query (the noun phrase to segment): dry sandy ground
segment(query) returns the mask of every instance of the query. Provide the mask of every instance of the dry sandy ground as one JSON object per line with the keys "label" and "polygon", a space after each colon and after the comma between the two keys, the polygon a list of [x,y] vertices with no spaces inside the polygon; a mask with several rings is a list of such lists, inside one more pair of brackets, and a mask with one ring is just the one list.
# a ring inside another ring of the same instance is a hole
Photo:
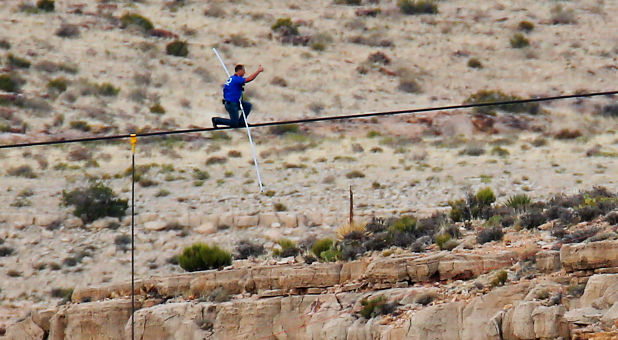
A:
{"label": "dry sandy ground", "polygon": [[[618,38],[617,1],[559,2],[574,13],[577,24],[551,25],[553,1],[441,1],[439,15],[405,16],[394,12],[394,3],[381,1],[384,13],[375,18],[356,18],[355,7],[334,5],[329,1],[257,1],[218,2],[226,15],[218,18],[202,15],[209,4],[192,0],[174,12],[158,0],[136,4],[113,2],[112,17],[134,11],[152,19],[156,27],[172,31],[190,42],[189,58],[165,56],[166,41],[119,28],[97,10],[97,1],[59,2],[55,14],[29,14],[17,11],[20,1],[4,1],[0,7],[0,38],[12,43],[8,52],[31,60],[33,67],[16,71],[27,81],[22,90],[27,97],[45,96],[47,80],[61,75],[72,81],[66,93],[45,98],[54,110],[47,112],[17,109],[14,114],[28,124],[28,135],[1,133],[2,143],[82,134],[69,127],[71,121],[86,120],[94,127],[112,127],[110,133],[148,126],[155,129],[210,125],[210,117],[221,112],[219,84],[225,80],[210,47],[219,46],[229,64],[245,62],[251,72],[260,62],[267,71],[246,88],[256,107],[252,122],[460,103],[479,89],[497,89],[523,96],[567,94],[578,91],[614,90],[617,77]],[[450,115],[426,114],[443,133],[439,136],[424,132],[426,125],[407,122],[407,117],[360,123],[322,124],[307,126],[303,134],[277,138],[264,129],[253,130],[266,189],[275,192],[273,197],[259,194],[246,137],[241,131],[229,133],[231,140],[214,140],[207,134],[195,140],[138,144],[137,165],[156,164],[146,175],[157,184],[147,187],[137,185],[136,208],[137,214],[157,213],[162,219],[182,221],[192,214],[250,214],[273,211],[276,202],[295,212],[315,211],[343,220],[348,212],[348,187],[353,186],[358,213],[370,214],[429,213],[470,191],[489,185],[497,192],[499,201],[515,193],[526,192],[536,200],[561,192],[572,193],[598,184],[618,191],[618,121],[597,115],[600,106],[616,102],[614,97],[544,104],[548,114],[534,119],[541,132],[503,130],[498,136],[476,132],[465,111]],[[119,230],[59,229],[17,225],[34,216],[69,217],[70,209],[59,206],[62,190],[84,186],[90,178],[103,180],[124,198],[130,197],[130,178],[120,175],[131,165],[129,144],[106,145],[95,143],[1,151],[0,194],[3,204],[0,236],[17,254],[0,258],[0,310],[13,319],[33,304],[49,304],[51,289],[124,281],[130,276],[129,254],[116,248],[114,237],[127,232],[126,219]],[[295,239],[334,232],[337,222],[318,228],[269,231],[258,228],[220,231],[207,237],[191,232],[184,237],[177,231],[151,232],[138,225],[137,277],[169,274],[181,270],[166,260],[194,241],[217,242],[229,248],[241,238],[276,238],[279,234]],[[328,33],[333,40],[322,53],[308,47],[284,45],[269,36],[275,19],[286,16],[306,21],[301,33]],[[382,51],[393,60],[387,70],[407,69],[421,85],[422,93],[408,93],[397,90],[399,79],[372,69],[363,76],[355,70],[375,51]],[[80,78],[96,83],[111,82],[122,90],[116,98],[80,95]],[[512,49],[508,43],[521,19],[535,23],[528,49]],[[394,47],[373,47],[347,42],[351,36],[374,33],[394,43]],[[34,67],[44,61],[77,65],[78,74],[46,73]],[[80,25],[80,37],[63,39],[53,34],[62,22]],[[39,177],[32,179],[7,175],[7,169],[28,163]],[[70,160],[68,154],[84,146],[99,166],[87,166],[88,161]],[[579,129],[584,135],[574,140],[555,140],[552,134],[564,128]],[[89,254],[76,266],[66,266],[62,260],[86,250]],[[251,42],[246,48],[225,43],[235,33]],[[194,169],[207,171],[211,177],[198,186],[193,176]],[[159,101],[168,112],[161,116],[150,113],[148,107]],[[460,154],[465,148],[481,146],[486,152],[480,156]],[[24,207],[12,206],[24,190],[32,190]],[[485,67],[477,70],[466,66],[470,57],[478,58]],[[214,156],[227,158],[225,164],[205,165],[206,160]],[[287,87],[270,84],[275,75],[286,79]],[[509,151],[505,157],[491,153],[496,144]],[[358,169],[366,177],[350,179],[345,174]],[[79,3],[85,4],[82,15],[68,13]],[[380,131],[382,136],[367,138],[368,131]],[[241,151],[241,158],[229,157],[230,150]],[[598,145],[599,152],[589,157],[585,153]],[[305,144],[303,152],[284,151]],[[142,103],[135,99],[135,92],[144,94]],[[51,263],[59,263],[60,270],[51,270]],[[533,146],[542,137],[548,144]],[[64,122],[53,126],[60,114]]]}

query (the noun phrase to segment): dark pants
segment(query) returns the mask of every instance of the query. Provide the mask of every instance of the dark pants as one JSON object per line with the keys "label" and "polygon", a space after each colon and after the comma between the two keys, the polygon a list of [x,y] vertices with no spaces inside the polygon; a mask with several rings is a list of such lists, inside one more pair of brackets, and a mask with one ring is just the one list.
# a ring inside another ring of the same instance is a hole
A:
{"label": "dark pants", "polygon": [[[244,121],[242,118],[242,112],[240,112],[240,106],[239,102],[233,102],[225,101],[225,107],[230,117],[230,119],[221,118],[217,117],[212,120],[218,125],[225,125],[233,127],[240,127],[245,125]],[[246,101],[241,101],[244,109],[245,115],[248,118],[252,108],[252,104]]]}

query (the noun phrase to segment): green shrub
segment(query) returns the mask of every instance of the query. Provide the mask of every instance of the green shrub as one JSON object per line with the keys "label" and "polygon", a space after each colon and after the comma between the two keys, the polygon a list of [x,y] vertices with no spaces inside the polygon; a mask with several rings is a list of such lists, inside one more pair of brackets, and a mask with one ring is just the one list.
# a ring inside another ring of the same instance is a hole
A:
{"label": "green shrub", "polygon": [[59,93],[61,93],[67,90],[68,84],[67,86],[68,82],[66,79],[62,77],[58,77],[51,80],[47,82],[47,88],[55,91]]}
{"label": "green shrub", "polygon": [[485,228],[478,233],[476,237],[476,238],[478,244],[482,244],[493,241],[498,241],[502,240],[503,234],[502,228],[498,226],[492,226],[494,227],[489,227]]}
{"label": "green shrub", "polygon": [[494,278],[491,282],[492,286],[496,287],[497,286],[503,286],[506,282],[508,278],[508,275],[506,271],[502,270],[503,271],[498,272]]}
{"label": "green shrub", "polygon": [[342,253],[339,249],[333,248],[330,249],[322,252],[321,255],[321,259],[326,262],[335,262],[340,259],[342,258]]}
{"label": "green shrub", "polygon": [[403,216],[394,222],[388,229],[390,231],[396,231],[400,232],[409,233],[414,232],[415,229],[417,224],[417,219],[412,216]]}
{"label": "green shrub", "polygon": [[494,146],[491,151],[492,156],[493,155],[496,155],[501,157],[505,157],[509,155],[510,153],[508,150],[499,146]]}
{"label": "green shrub", "polygon": [[128,207],[127,199],[119,199],[112,189],[99,182],[91,184],[89,187],[81,189],[75,189],[69,192],[63,190],[62,197],[62,204],[67,206],[71,205],[75,207],[73,214],[82,219],[86,224],[100,218],[109,216],[111,217],[125,217],[125,212]]}
{"label": "green shrub", "polygon": [[436,243],[440,249],[444,250],[447,243],[449,241],[452,239],[451,235],[447,233],[443,234],[441,234],[436,236]]}
{"label": "green shrub", "polygon": [[[495,109],[512,113],[528,113],[534,115],[540,113],[540,108],[538,103],[519,103],[515,104],[511,104],[491,105],[474,108],[476,112],[481,113],[495,115]],[[469,104],[488,103],[510,101],[522,100],[523,98],[513,95],[507,95],[501,91],[493,90],[481,90],[476,93],[471,95],[465,100],[464,104]]]}
{"label": "green shrub", "polygon": [[377,316],[389,314],[394,312],[396,306],[392,303],[388,303],[384,296],[380,296],[368,300],[366,299],[361,300],[361,305],[363,306],[359,313],[366,319],[369,319]]}
{"label": "green shrub", "polygon": [[8,64],[14,67],[27,69],[31,66],[31,62],[26,59],[19,57],[16,56],[12,54],[9,54],[7,60],[8,60]]}
{"label": "green shrub", "polygon": [[55,9],[55,1],[53,0],[40,0],[38,1],[37,2],[37,8],[40,10],[47,12],[53,12]]}
{"label": "green shrub", "polygon": [[280,203],[275,203],[274,206],[275,211],[280,212],[289,210],[288,209],[284,204]]}
{"label": "green shrub", "polygon": [[91,127],[87,122],[83,121],[79,120],[81,121],[71,121],[69,124],[70,128],[73,129],[82,131],[87,132],[91,130]]}
{"label": "green shrub", "polygon": [[120,18],[121,28],[126,28],[130,26],[134,26],[140,28],[143,32],[147,32],[155,28],[150,20],[138,14],[132,13],[127,13]]}
{"label": "green shrub", "polygon": [[467,66],[471,68],[483,68],[483,66],[480,60],[476,58],[470,58],[468,61]]}
{"label": "green shrub", "polygon": [[505,203],[505,206],[508,207],[512,208],[516,210],[524,210],[532,203],[531,199],[528,195],[524,194],[517,194],[509,197]]}
{"label": "green shrub", "polygon": [[398,3],[401,12],[408,15],[425,14],[438,14],[438,6],[436,1],[430,0],[415,0],[417,1],[409,0],[399,0]]}
{"label": "green shrub", "polygon": [[165,114],[166,112],[165,108],[159,103],[157,103],[155,104],[149,108],[150,112],[154,114]]}
{"label": "green shrub", "polygon": [[275,32],[282,34],[284,36],[298,35],[298,26],[292,22],[291,18],[287,17],[283,17],[285,18],[278,18],[276,22],[271,27],[271,29]]}
{"label": "green shrub", "polygon": [[529,46],[530,42],[529,41],[524,35],[520,33],[517,33],[513,35],[513,36],[510,40],[510,44],[512,48],[523,48]]}
{"label": "green shrub", "polygon": [[209,172],[195,168],[193,170],[193,178],[196,180],[206,180],[210,178]]}
{"label": "green shrub", "polygon": [[120,91],[120,89],[113,86],[112,84],[108,83],[103,83],[97,86],[97,92],[99,95],[106,96],[117,96]]}
{"label": "green shrub", "polygon": [[201,243],[196,243],[191,246],[184,249],[183,253],[179,256],[178,261],[181,267],[185,270],[190,272],[214,269],[230,265],[232,262],[232,258],[231,254],[215,245],[216,246],[211,246]]}
{"label": "green shrub", "polygon": [[535,27],[533,23],[529,21],[524,21],[526,20],[522,21],[518,24],[518,30],[528,32],[532,31],[534,28]]}
{"label": "green shrub", "polygon": [[490,206],[496,199],[495,195],[492,190],[491,188],[487,187],[482,189],[481,189],[476,193],[475,197],[480,204],[486,206]]}
{"label": "green shrub", "polygon": [[11,75],[7,74],[1,74],[0,77],[0,90],[7,92],[17,92],[19,89],[19,84]]}
{"label": "green shrub", "polygon": [[324,238],[318,240],[312,245],[311,250],[314,255],[318,258],[322,258],[321,257],[322,252],[326,251],[332,248],[334,243],[332,239],[328,238]]}
{"label": "green shrub", "polygon": [[188,45],[189,44],[185,41],[176,40],[166,45],[166,54],[181,57],[187,57],[189,53]]}
{"label": "green shrub", "polygon": [[30,179],[35,178],[38,176],[36,174],[29,165],[20,165],[22,166],[12,167],[7,170],[7,174],[11,176],[30,178]]}

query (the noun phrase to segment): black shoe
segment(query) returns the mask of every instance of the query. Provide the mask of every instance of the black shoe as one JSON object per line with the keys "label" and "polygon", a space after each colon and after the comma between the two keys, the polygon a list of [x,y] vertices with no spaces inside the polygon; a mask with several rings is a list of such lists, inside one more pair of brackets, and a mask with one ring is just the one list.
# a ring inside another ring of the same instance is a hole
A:
{"label": "black shoe", "polygon": [[218,126],[216,122],[216,118],[212,117],[214,118],[211,119],[212,123],[214,129],[218,129]]}

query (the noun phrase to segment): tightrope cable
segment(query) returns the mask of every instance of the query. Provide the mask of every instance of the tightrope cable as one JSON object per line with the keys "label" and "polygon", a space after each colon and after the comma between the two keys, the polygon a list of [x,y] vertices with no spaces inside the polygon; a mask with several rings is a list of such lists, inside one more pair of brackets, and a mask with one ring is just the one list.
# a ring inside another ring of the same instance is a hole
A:
{"label": "tightrope cable", "polygon": [[[248,125],[253,128],[260,127],[294,124],[301,124],[328,121],[377,117],[393,115],[408,114],[437,111],[442,111],[481,107],[509,105],[570,99],[600,96],[609,96],[618,94],[618,91],[606,91],[602,92],[585,93],[557,96],[533,98],[526,99],[494,102],[475,103],[412,109],[363,113],[344,115],[320,117],[294,120],[267,122],[252,124]],[[129,138],[132,134],[123,134],[119,135],[99,136],[71,139],[54,140],[24,143],[0,145],[0,149],[62,144],[106,140],[111,140]],[[237,129],[237,127],[229,127],[211,128],[200,128],[150,132],[146,133],[136,133],[136,137],[150,137],[202,132],[226,130]]]}
{"label": "tightrope cable", "polygon": [[131,203],[131,335],[132,335],[131,339],[134,340],[135,338],[135,269],[135,259],[134,255],[135,251],[135,235],[134,231],[135,209],[135,150],[136,146],[137,138],[136,134],[131,134],[130,136],[132,155],[132,180]]}

